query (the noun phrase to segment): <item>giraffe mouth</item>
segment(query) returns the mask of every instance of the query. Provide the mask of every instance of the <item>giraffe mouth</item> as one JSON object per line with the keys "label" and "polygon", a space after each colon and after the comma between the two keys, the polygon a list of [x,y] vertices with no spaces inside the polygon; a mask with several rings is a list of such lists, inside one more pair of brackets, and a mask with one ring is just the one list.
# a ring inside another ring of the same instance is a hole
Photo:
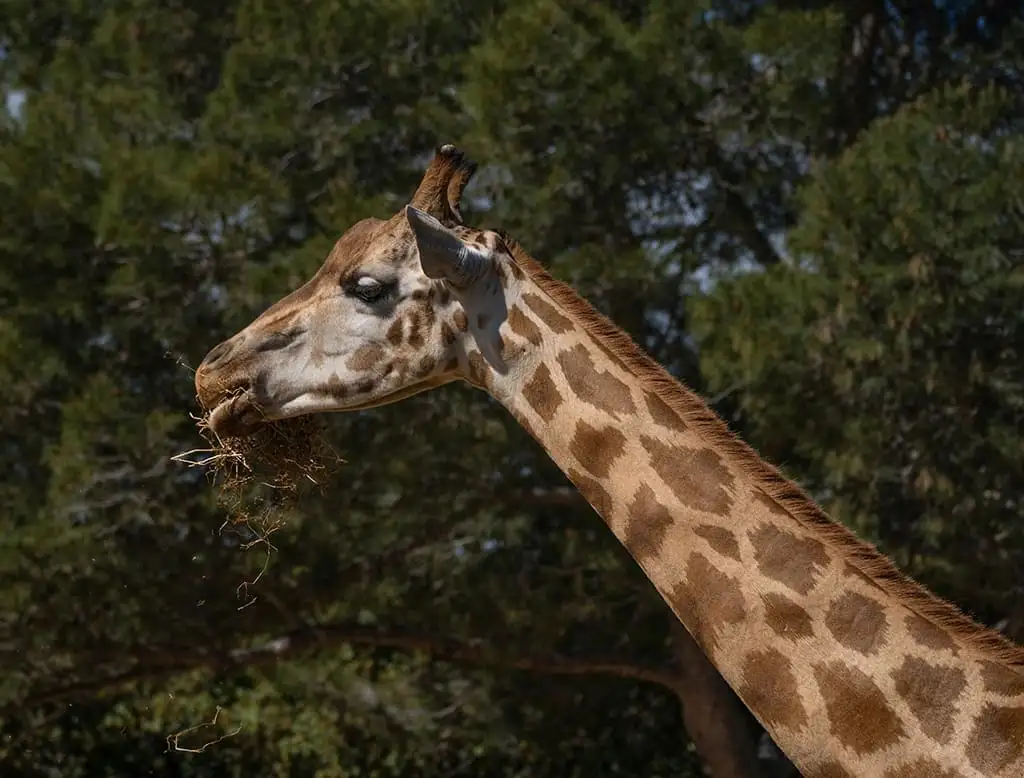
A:
{"label": "giraffe mouth", "polygon": [[220,438],[232,437],[237,438],[246,437],[252,434],[261,426],[269,421],[260,408],[250,390],[222,400],[210,413],[207,422],[212,431]]}
{"label": "giraffe mouth", "polygon": [[431,377],[380,396],[340,407],[333,404],[304,403],[298,408],[287,403],[269,408],[262,406],[252,389],[227,397],[214,407],[207,419],[208,425],[217,436],[223,438],[242,438],[250,436],[266,424],[290,418],[326,412],[347,412],[367,410],[394,403],[428,390],[444,385],[458,379],[453,375],[440,375]]}

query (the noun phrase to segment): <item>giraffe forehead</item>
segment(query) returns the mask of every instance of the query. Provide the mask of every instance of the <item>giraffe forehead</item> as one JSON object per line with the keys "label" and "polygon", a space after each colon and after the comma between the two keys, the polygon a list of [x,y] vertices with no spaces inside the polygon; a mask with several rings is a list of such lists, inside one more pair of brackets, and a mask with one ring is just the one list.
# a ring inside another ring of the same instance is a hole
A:
{"label": "giraffe forehead", "polygon": [[367,275],[398,282],[401,293],[405,296],[417,291],[430,289],[434,284],[421,268],[412,233],[404,223],[384,222],[368,218],[349,229],[336,243],[318,275],[326,275],[335,280],[343,282]]}
{"label": "giraffe forehead", "polygon": [[355,279],[364,275],[374,276],[380,280],[391,280],[397,282],[402,295],[407,295],[419,289],[430,288],[431,281],[422,270],[412,244],[402,242],[392,242],[372,246],[356,261],[349,261],[338,274],[342,280]]}
{"label": "giraffe forehead", "polygon": [[324,263],[321,272],[326,270],[343,277],[353,272],[359,267],[399,244],[398,236],[395,232],[385,230],[385,222],[372,218],[368,218],[356,223],[343,233],[336,242]]}
{"label": "giraffe forehead", "polygon": [[315,275],[307,282],[270,306],[251,323],[250,327],[259,329],[274,327],[332,297],[332,289],[339,283],[373,267],[382,270],[386,267],[409,261],[409,240],[402,241],[400,234],[384,231],[384,223],[377,219],[369,218],[356,223],[340,237]]}

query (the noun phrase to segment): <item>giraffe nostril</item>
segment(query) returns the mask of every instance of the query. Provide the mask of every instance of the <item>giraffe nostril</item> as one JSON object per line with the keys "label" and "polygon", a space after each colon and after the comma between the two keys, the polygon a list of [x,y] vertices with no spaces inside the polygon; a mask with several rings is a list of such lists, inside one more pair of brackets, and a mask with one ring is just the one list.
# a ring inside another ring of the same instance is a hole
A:
{"label": "giraffe nostril", "polygon": [[200,366],[204,370],[215,366],[229,356],[233,348],[232,340],[228,340],[221,343],[211,349],[203,360]]}

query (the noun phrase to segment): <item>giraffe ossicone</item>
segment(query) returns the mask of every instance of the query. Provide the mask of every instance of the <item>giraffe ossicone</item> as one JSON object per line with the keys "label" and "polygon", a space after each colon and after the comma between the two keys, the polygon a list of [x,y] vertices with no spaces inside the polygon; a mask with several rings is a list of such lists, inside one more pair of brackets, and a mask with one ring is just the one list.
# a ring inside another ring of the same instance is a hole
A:
{"label": "giraffe ossicone", "polygon": [[458,205],[476,166],[447,144],[437,150],[408,206],[387,220],[365,219],[347,230],[311,280],[273,305],[237,334],[211,350],[196,372],[196,390],[216,432],[244,436],[266,420],[375,407],[460,379],[490,393],[532,434],[624,544],[670,607],[737,693],[805,776],[964,777],[1019,778],[1024,775],[1024,649],[974,622],[898,571],[887,559],[830,518],[798,488],[735,436],[699,397],[676,380],[568,286],[554,279],[510,239],[496,232],[465,227]]}

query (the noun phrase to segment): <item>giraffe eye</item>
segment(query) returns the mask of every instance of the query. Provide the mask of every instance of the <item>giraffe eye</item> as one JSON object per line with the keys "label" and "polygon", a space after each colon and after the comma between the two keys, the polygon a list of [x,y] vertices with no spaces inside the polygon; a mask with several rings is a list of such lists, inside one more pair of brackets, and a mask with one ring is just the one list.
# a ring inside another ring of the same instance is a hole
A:
{"label": "giraffe eye", "polygon": [[344,290],[348,295],[353,296],[367,303],[376,303],[391,297],[397,285],[393,282],[388,283],[380,281],[370,276],[362,276],[351,280],[344,285]]}

